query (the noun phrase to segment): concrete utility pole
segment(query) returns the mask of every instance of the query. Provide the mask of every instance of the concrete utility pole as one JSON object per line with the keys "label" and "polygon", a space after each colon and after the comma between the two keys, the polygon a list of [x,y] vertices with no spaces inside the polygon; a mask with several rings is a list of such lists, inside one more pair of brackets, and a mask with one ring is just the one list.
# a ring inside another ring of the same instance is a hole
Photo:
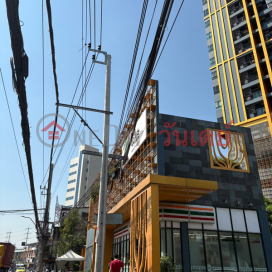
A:
{"label": "concrete utility pole", "polygon": [[[104,130],[103,137],[102,156],[102,160],[100,182],[99,202],[98,211],[97,234],[96,238],[97,242],[96,244],[95,267],[95,272],[99,272],[103,271],[104,257],[105,232],[106,214],[106,208],[107,188],[108,166],[108,160],[109,138],[109,134],[110,114],[105,112],[104,117]],[[105,90],[105,98],[104,111],[110,111],[110,91],[111,69],[111,55],[107,55],[106,77]]]}
{"label": "concrete utility pole", "polygon": [[53,169],[54,165],[52,164],[51,163],[50,168],[48,184],[47,192],[46,205],[44,214],[44,218],[42,228],[42,232],[40,235],[41,237],[39,241],[38,257],[37,268],[37,272],[42,272],[43,264],[43,254],[45,245],[49,238],[48,231],[49,217],[49,213],[51,197],[51,187],[52,181]]}
{"label": "concrete utility pole", "polygon": [[27,243],[28,239],[29,231],[30,228],[27,228],[28,232],[27,230],[26,236],[27,235],[26,239],[25,248],[25,264],[27,260],[27,255],[26,251]]}
{"label": "concrete utility pole", "polygon": [[12,232],[10,231],[11,232],[7,232],[7,236],[8,235],[6,238],[8,237],[8,244],[10,241],[10,236]]}

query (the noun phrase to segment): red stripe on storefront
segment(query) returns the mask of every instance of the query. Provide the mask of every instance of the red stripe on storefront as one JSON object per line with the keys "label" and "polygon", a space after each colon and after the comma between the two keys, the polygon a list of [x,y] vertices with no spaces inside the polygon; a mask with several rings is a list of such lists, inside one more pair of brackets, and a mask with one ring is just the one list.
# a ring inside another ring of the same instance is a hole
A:
{"label": "red stripe on storefront", "polygon": [[178,218],[189,219],[189,217],[187,216],[181,216],[167,215],[163,215],[163,217],[174,218]]}
{"label": "red stripe on storefront", "polygon": [[209,221],[214,221],[214,218],[204,218],[194,217],[190,217],[190,219],[198,220]]}
{"label": "red stripe on storefront", "polygon": [[114,236],[115,237],[116,237],[126,232],[128,232],[128,230],[126,230],[124,231],[119,233]]}

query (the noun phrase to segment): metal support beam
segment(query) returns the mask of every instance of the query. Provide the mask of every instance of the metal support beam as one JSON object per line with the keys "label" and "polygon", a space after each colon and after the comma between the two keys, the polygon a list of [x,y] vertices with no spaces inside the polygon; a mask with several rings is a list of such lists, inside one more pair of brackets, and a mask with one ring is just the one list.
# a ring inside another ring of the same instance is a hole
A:
{"label": "metal support beam", "polygon": [[[97,156],[100,156],[101,158],[102,154],[102,153],[94,151],[84,150],[82,150],[82,154]],[[125,157],[123,156],[112,154],[108,154],[108,157],[113,159],[124,160],[125,160]]]}
{"label": "metal support beam", "polygon": [[92,132],[99,142],[103,145],[103,143],[102,142],[92,129],[90,128],[86,122],[76,110],[76,109],[73,108],[73,109],[78,116],[79,116],[81,120],[84,124],[84,125],[88,127],[91,132]]}
{"label": "metal support beam", "polygon": [[[97,241],[96,245],[95,266],[94,272],[103,272],[104,256],[105,236],[106,214],[106,209],[107,187],[108,165],[108,158],[109,140],[109,136],[110,114],[104,114],[104,131],[103,136],[102,157],[102,162],[100,180],[99,202],[98,211],[98,217],[96,237],[96,241]],[[111,54],[106,56],[107,65],[106,72],[105,95],[105,102],[104,107],[105,111],[110,111],[110,91],[111,69]]]}
{"label": "metal support beam", "polygon": [[78,109],[90,111],[102,113],[113,114],[113,112],[101,110],[89,108],[77,106],[67,104],[57,103],[54,105],[58,106],[71,108],[76,109]]}
{"label": "metal support beam", "polygon": [[98,61],[97,62],[96,58],[93,58],[93,63],[104,64],[102,65],[107,65],[107,52],[99,50],[89,48],[89,52],[90,51],[100,54],[100,53],[104,55],[105,56],[105,60],[104,62]]}

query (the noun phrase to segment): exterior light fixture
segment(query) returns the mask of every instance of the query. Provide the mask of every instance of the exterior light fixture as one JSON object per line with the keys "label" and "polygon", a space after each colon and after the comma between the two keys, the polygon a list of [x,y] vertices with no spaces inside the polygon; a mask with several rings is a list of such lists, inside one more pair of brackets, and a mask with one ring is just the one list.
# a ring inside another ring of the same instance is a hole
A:
{"label": "exterior light fixture", "polygon": [[235,206],[239,206],[240,204],[240,202],[238,200],[235,204],[237,205]]}
{"label": "exterior light fixture", "polygon": [[229,202],[226,200],[224,200],[223,203],[226,204]]}

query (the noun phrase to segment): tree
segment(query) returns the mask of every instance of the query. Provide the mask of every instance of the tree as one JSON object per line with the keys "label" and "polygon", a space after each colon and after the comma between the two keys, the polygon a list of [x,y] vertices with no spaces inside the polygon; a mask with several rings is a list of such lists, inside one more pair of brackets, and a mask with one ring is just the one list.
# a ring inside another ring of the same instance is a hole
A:
{"label": "tree", "polygon": [[162,258],[161,256],[160,262],[161,268],[161,272],[174,272],[175,270],[175,266],[172,258],[168,256],[163,256]]}
{"label": "tree", "polygon": [[81,249],[85,246],[86,242],[87,228],[87,222],[81,218],[79,214],[78,209],[74,209],[69,213],[67,217],[64,221],[64,226],[60,231],[60,239],[57,243],[56,248],[58,254],[60,255],[65,253],[70,250],[74,251],[75,253],[80,254]]}
{"label": "tree", "polygon": [[271,236],[272,236],[272,203],[268,198],[264,198],[265,208],[266,206],[266,212],[269,224]]}

